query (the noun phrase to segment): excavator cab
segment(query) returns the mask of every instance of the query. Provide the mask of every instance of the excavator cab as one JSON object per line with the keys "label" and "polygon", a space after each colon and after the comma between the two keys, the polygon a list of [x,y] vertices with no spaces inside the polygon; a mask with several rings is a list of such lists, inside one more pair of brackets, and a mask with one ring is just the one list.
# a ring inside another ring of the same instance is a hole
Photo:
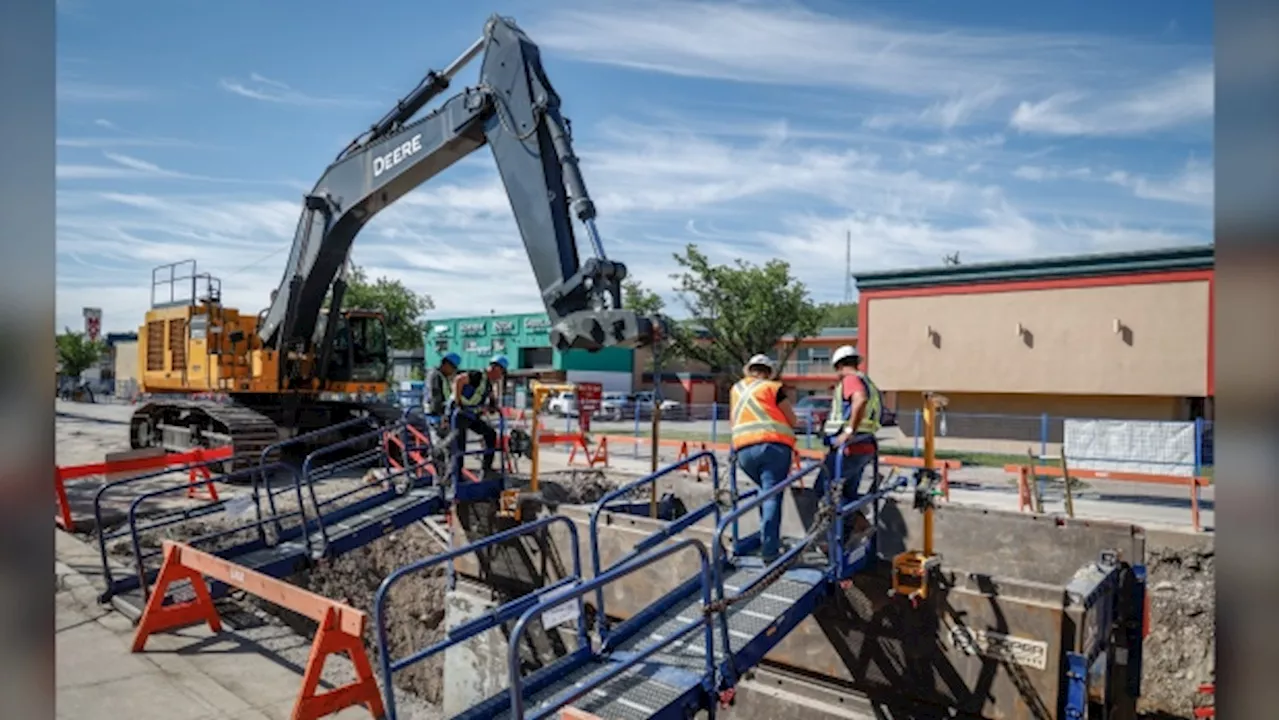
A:
{"label": "excavator cab", "polygon": [[379,383],[386,381],[389,368],[388,347],[385,320],[380,313],[364,310],[345,310],[339,317],[339,325],[335,330],[327,380],[336,382]]}

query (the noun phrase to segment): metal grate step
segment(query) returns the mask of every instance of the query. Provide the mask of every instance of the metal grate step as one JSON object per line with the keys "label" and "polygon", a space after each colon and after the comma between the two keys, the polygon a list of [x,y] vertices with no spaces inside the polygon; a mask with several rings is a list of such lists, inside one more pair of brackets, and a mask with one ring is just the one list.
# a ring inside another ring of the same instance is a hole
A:
{"label": "metal grate step", "polygon": [[[812,590],[818,580],[816,573],[814,578],[799,579],[788,574],[748,600],[731,607],[727,614],[731,649],[736,654],[790,609],[803,595]],[[701,615],[701,598],[695,594],[691,599],[677,605],[639,630],[617,648],[621,651],[640,651],[656,642],[664,640]],[[700,672],[705,668],[705,641],[702,633],[693,632],[651,656],[652,661]],[[735,595],[761,573],[761,568],[746,567],[733,569],[724,579],[726,595]],[[722,634],[717,626],[714,648],[716,666],[725,660]]]}
{"label": "metal grate step", "polygon": [[[698,687],[699,676],[673,671],[650,662],[642,662],[596,688],[571,704],[578,709],[609,720],[648,720]],[[593,661],[563,675],[560,679],[525,698],[525,713],[548,709],[550,702],[571,688],[585,686],[617,667],[617,663],[606,661]],[[493,704],[504,701],[507,696],[505,690],[502,694],[455,717],[484,719],[512,717],[511,709],[507,707],[494,713]]]}

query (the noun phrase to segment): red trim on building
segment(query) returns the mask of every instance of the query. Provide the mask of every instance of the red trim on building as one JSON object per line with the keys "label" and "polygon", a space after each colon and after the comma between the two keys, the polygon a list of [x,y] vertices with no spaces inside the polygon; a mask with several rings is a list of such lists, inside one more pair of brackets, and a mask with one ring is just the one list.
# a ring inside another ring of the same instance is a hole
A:
{"label": "red trim on building", "polygon": [[874,293],[860,293],[858,313],[858,322],[859,328],[857,345],[860,357],[863,359],[863,372],[869,373],[869,354],[868,350],[869,334],[867,331],[869,310],[867,301],[875,297]]}
{"label": "red trim on building", "polygon": [[1215,281],[1211,274],[1208,280],[1208,308],[1207,341],[1208,345],[1207,360],[1206,394],[1209,398],[1214,396],[1215,354]]}

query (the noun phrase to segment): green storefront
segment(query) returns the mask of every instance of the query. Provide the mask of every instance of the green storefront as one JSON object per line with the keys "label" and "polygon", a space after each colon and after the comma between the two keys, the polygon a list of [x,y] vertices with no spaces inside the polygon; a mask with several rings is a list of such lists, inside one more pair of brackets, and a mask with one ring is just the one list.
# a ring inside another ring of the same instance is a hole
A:
{"label": "green storefront", "polygon": [[527,380],[536,379],[546,382],[601,382],[607,391],[631,392],[633,377],[633,352],[627,349],[609,348],[593,353],[582,350],[558,351],[550,345],[550,323],[545,313],[492,315],[429,320],[426,325],[424,361],[427,367],[435,367],[445,353],[454,352],[460,355],[463,369],[482,369],[494,355],[506,355],[510,364],[510,375],[516,387],[526,385]]}

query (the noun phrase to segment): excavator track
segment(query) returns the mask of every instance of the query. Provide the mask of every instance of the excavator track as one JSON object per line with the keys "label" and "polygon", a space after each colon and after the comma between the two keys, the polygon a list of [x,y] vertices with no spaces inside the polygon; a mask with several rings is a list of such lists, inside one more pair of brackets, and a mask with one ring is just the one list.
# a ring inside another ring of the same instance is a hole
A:
{"label": "excavator track", "polygon": [[224,470],[239,470],[256,464],[262,451],[280,440],[281,432],[276,423],[263,414],[242,405],[204,400],[165,399],[151,401],[138,408],[131,419],[130,428],[131,446],[135,448],[159,446],[171,451],[181,451],[201,447],[217,447],[231,445],[235,450],[229,467],[224,463]]}

